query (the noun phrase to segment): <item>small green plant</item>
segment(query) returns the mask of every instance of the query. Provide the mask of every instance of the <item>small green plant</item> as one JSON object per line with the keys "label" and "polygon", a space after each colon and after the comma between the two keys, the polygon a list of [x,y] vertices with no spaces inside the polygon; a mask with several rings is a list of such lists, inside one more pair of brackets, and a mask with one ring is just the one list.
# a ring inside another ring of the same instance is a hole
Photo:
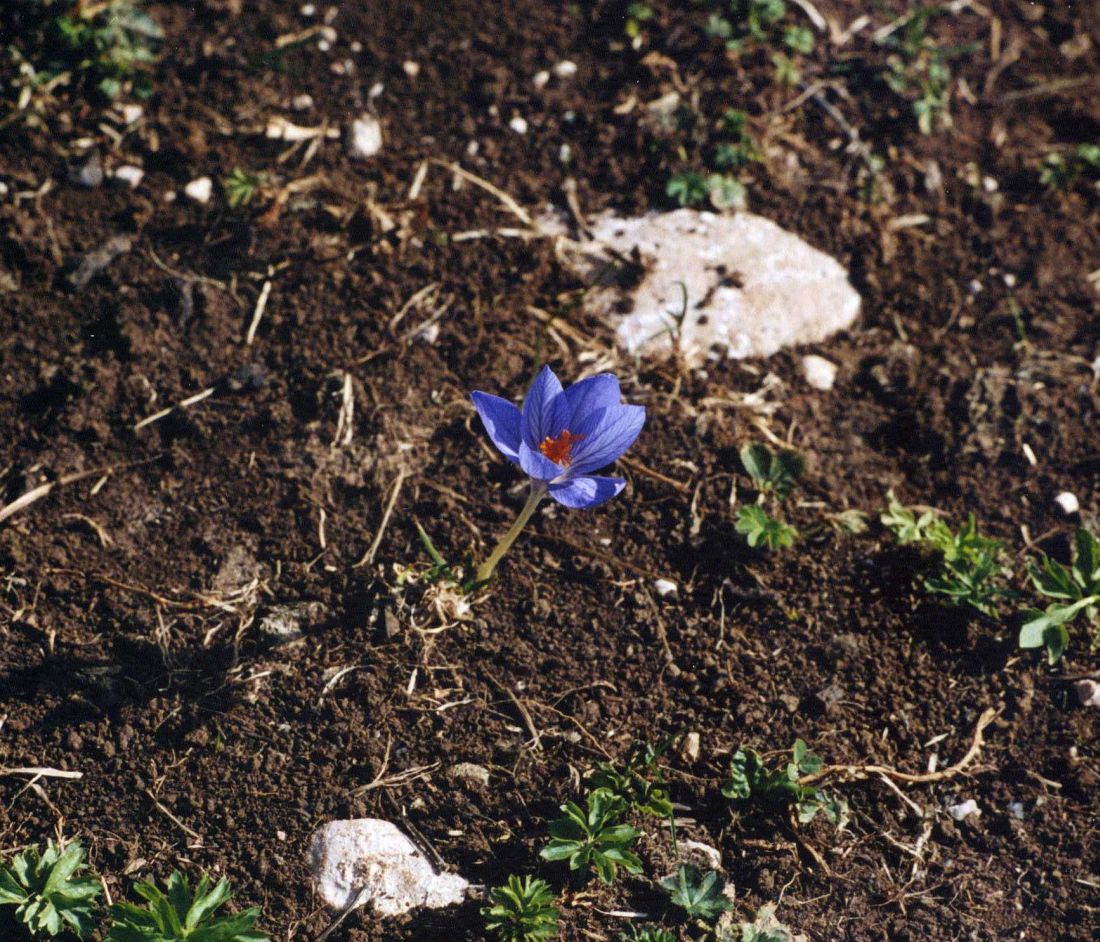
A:
{"label": "small green plant", "polygon": [[632,2],[628,4],[625,26],[625,34],[638,45],[643,37],[644,24],[654,18],[654,11],[647,4],[639,2]]}
{"label": "small green plant", "polygon": [[1053,190],[1069,188],[1085,175],[1092,174],[1100,174],[1100,144],[1081,143],[1068,156],[1060,153],[1049,153],[1042,161],[1039,172],[1040,183],[1049,189]]}
{"label": "small green plant", "polygon": [[972,50],[973,46],[941,47],[931,33],[931,26],[934,20],[948,11],[946,7],[926,5],[918,0],[910,11],[893,29],[879,40],[888,51],[884,79],[891,90],[910,103],[920,131],[926,135],[950,126],[949,101],[952,81],[951,60]]}
{"label": "small green plant", "polygon": [[787,13],[785,0],[729,0],[726,12],[713,11],[706,23],[705,31],[709,36],[722,40],[728,50],[742,52],[751,42],[764,43],[768,41]]}
{"label": "small green plant", "polygon": [[1020,630],[1019,643],[1022,648],[1046,647],[1050,665],[1056,663],[1062,656],[1069,643],[1068,625],[1082,615],[1092,630],[1092,648],[1100,647],[1100,632],[1096,629],[1100,614],[1100,542],[1090,531],[1077,529],[1073,562],[1067,566],[1044,555],[1040,564],[1029,567],[1029,576],[1037,592],[1053,602],[1043,611],[1032,609],[1027,613],[1028,619]]}
{"label": "small green plant", "polygon": [[713,925],[723,913],[732,907],[732,902],[723,894],[724,884],[719,875],[713,871],[703,873],[693,865],[681,864],[676,873],[660,881],[660,885],[669,892],[671,902],[684,910],[689,917],[708,925]]}
{"label": "small green plant", "polygon": [[623,765],[606,762],[598,762],[587,783],[594,789],[607,789],[618,800],[625,809],[671,820],[674,810],[669,795],[668,785],[658,764],[661,757],[675,741],[675,737],[668,737],[656,747],[646,744],[632,750]]}
{"label": "small green plant", "polygon": [[803,471],[804,463],[799,454],[787,448],[774,453],[763,443],[751,442],[743,446],[740,452],[740,460],[758,492],[757,503],[739,506],[735,514],[735,529],[744,536],[751,547],[763,547],[773,551],[792,547],[799,535],[795,528],[768,513],[763,506],[766,501],[781,503],[790,495]]}
{"label": "small green plant", "polygon": [[820,811],[835,827],[844,828],[848,819],[848,806],[843,799],[801,781],[802,777],[817,774],[822,768],[821,758],[810,752],[803,739],[797,739],[793,748],[791,761],[782,769],[769,770],[757,752],[746,748],[740,749],[732,756],[729,776],[721,787],[722,794],[727,798],[742,805],[757,804],[767,807],[782,807],[794,805],[799,823],[810,823]]}
{"label": "small green plant", "polygon": [[232,208],[237,208],[248,205],[268,183],[267,175],[261,172],[255,173],[236,166],[225,180],[223,186],[227,201]]}
{"label": "small green plant", "polygon": [[1004,562],[1002,541],[980,535],[972,513],[958,531],[953,531],[945,521],[930,510],[924,510],[918,518],[913,509],[903,506],[890,490],[887,494],[887,509],[881,516],[881,522],[893,532],[899,544],[919,544],[930,548],[940,556],[939,571],[934,575],[922,577],[921,582],[926,592],[943,596],[952,606],[967,606],[990,617],[996,616],[999,601],[1013,599],[1017,593],[1000,583],[1011,574],[1011,568]]}
{"label": "small green plant", "polygon": [[175,870],[169,878],[166,893],[150,882],[136,882],[133,891],[148,903],[144,907],[121,901],[111,907],[111,924],[103,942],[271,942],[266,935],[253,929],[260,912],[258,908],[251,908],[235,915],[219,916],[214,915],[232,897],[228,881],[224,879],[212,886],[208,877],[203,875],[193,892],[185,875]]}
{"label": "small green plant", "polygon": [[636,926],[632,925],[628,932],[621,933],[619,937],[620,942],[678,942],[678,936],[673,932],[662,927],[651,925]]}
{"label": "small green plant", "polygon": [[666,195],[675,200],[682,208],[697,205],[707,200],[709,192],[707,177],[698,171],[684,171],[675,174],[669,178],[666,187]]}
{"label": "small green plant", "polygon": [[[775,916],[775,908],[773,904],[765,904],[757,913],[753,922],[740,924],[737,938],[738,942],[793,942],[794,936],[790,929],[783,925]],[[734,942],[735,937],[731,934],[721,935],[719,942]]]}
{"label": "small green plant", "polygon": [[103,0],[97,3],[74,3],[69,0],[15,0],[0,16],[14,15],[16,21],[15,40],[7,48],[9,55],[19,66],[21,77],[20,107],[25,107],[36,88],[68,83],[80,89],[90,87],[106,98],[113,99],[130,89],[141,96],[151,91],[150,72],[157,47],[164,37],[160,27],[143,9],[143,0]]}
{"label": "small green plant", "polygon": [[546,881],[528,876],[521,878],[509,875],[506,884],[492,888],[489,892],[490,906],[482,908],[481,912],[485,919],[486,929],[496,934],[502,942],[539,942],[556,936],[559,913],[554,905],[555,897]]}
{"label": "small green plant", "polygon": [[587,794],[585,809],[571,801],[561,806],[564,816],[552,822],[549,827],[551,839],[539,856],[548,861],[568,860],[570,869],[576,871],[593,866],[602,881],[610,885],[617,876],[617,868],[621,866],[630,873],[640,873],[642,868],[641,860],[629,849],[640,834],[632,825],[621,823],[622,803],[608,788],[597,788]]}
{"label": "small green plant", "polygon": [[79,939],[85,939],[93,929],[92,902],[101,892],[100,881],[90,876],[76,876],[86,868],[84,849],[79,842],[70,843],[63,851],[51,840],[42,854],[35,848],[27,849],[16,855],[8,866],[0,869],[0,906],[15,906],[15,918],[22,922],[32,938],[54,937],[67,929]]}

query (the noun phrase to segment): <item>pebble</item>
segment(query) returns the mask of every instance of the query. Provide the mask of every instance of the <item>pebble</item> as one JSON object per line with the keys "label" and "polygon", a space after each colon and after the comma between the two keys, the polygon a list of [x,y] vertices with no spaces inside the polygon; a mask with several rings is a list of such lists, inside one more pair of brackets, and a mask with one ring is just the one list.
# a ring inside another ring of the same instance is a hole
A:
{"label": "pebble", "polygon": [[815,355],[807,355],[802,358],[802,367],[805,380],[811,387],[823,391],[831,390],[835,382],[838,369],[837,365],[822,357]]}
{"label": "pebble", "polygon": [[1022,802],[1018,801],[1012,801],[1008,803],[1007,808],[1011,816],[1017,820],[1024,821],[1024,806]]}
{"label": "pebble", "polygon": [[281,642],[292,640],[302,636],[304,623],[315,623],[324,617],[325,608],[322,603],[316,601],[295,603],[274,607],[259,622],[259,632],[270,640]]}
{"label": "pebble", "polygon": [[678,594],[678,587],[677,583],[671,580],[661,578],[654,581],[654,588],[658,595],[663,598],[667,597],[671,597],[675,598]]}
{"label": "pebble", "polygon": [[961,821],[971,815],[980,814],[980,809],[974,799],[968,799],[964,801],[947,807],[948,814],[956,821]]}
{"label": "pebble", "polygon": [[185,186],[184,191],[186,196],[195,202],[202,204],[208,203],[212,195],[213,187],[212,180],[208,177],[201,177],[192,181]]}
{"label": "pebble", "polygon": [[1064,515],[1071,516],[1079,512],[1080,507],[1078,498],[1071,492],[1065,491],[1058,494],[1054,499],[1054,503],[1056,503]]}
{"label": "pebble", "polygon": [[1075,690],[1079,703],[1084,706],[1100,707],[1100,683],[1090,679],[1086,679],[1075,682]]}
{"label": "pebble", "polygon": [[92,189],[102,185],[104,178],[104,171],[102,161],[98,152],[93,151],[84,158],[82,162],[73,168],[69,174],[69,183],[88,189]]}
{"label": "pebble", "polygon": [[833,682],[824,688],[818,691],[814,695],[814,701],[823,711],[828,712],[845,697],[845,691],[837,683]]}
{"label": "pebble", "polygon": [[680,753],[684,760],[690,764],[697,762],[700,754],[701,746],[701,737],[699,733],[694,731],[686,733],[680,748]]}
{"label": "pebble", "polygon": [[528,123],[522,116],[514,116],[509,122],[509,127],[515,132],[522,135],[527,133],[528,129]]}
{"label": "pebble", "polygon": [[419,76],[421,69],[420,64],[412,60],[408,60],[402,63],[402,68],[405,73],[410,79],[414,79]]}
{"label": "pebble", "polygon": [[392,823],[383,819],[360,819],[331,821],[317,830],[311,838],[309,849],[309,865],[320,894],[325,903],[336,911],[345,911],[369,904],[378,916],[396,916],[422,907],[439,908],[463,902],[470,883],[457,874],[438,874],[418,848]]}
{"label": "pebble", "polygon": [[311,110],[314,106],[314,99],[309,93],[304,93],[295,96],[292,101],[292,106],[295,111],[306,111]]}
{"label": "pebble", "polygon": [[533,75],[532,82],[536,90],[540,91],[544,89],[549,82],[551,77],[549,71],[542,70]]}
{"label": "pebble", "polygon": [[131,165],[124,165],[115,169],[112,175],[113,179],[124,185],[130,189],[136,189],[140,184],[144,176],[144,171],[139,167]]}
{"label": "pebble", "polygon": [[569,79],[575,76],[578,70],[577,64],[570,60],[562,60],[554,65],[552,69],[554,76],[563,80]]}
{"label": "pebble", "polygon": [[130,125],[135,123],[143,117],[144,112],[142,106],[137,104],[124,104],[119,107],[119,114],[124,124]]}
{"label": "pebble", "polygon": [[365,114],[351,122],[346,131],[345,144],[348,155],[354,159],[368,159],[373,157],[381,151],[383,143],[381,123],[373,115]]}
{"label": "pebble", "polygon": [[490,785],[490,773],[485,767],[472,763],[464,762],[455,764],[449,768],[447,773],[450,778],[475,782],[486,788]]}

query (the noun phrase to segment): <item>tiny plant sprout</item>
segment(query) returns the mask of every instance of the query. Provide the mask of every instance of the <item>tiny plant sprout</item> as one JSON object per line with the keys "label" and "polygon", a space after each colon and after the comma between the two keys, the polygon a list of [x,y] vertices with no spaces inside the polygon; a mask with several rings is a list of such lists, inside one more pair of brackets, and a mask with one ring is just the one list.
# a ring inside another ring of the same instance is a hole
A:
{"label": "tiny plant sprout", "polygon": [[606,373],[583,380],[565,390],[551,369],[545,365],[533,383],[520,409],[504,398],[476,391],[471,398],[491,440],[500,452],[526,474],[530,482],[529,498],[517,519],[477,571],[476,582],[486,582],[542,501],[547,495],[565,507],[579,509],[594,507],[618,495],[626,485],[623,479],[592,474],[617,460],[634,442],[645,423],[645,407],[622,404],[618,379]]}
{"label": "tiny plant sprout", "polygon": [[486,922],[486,929],[493,933],[503,942],[539,942],[557,936],[558,911],[554,905],[554,894],[545,881],[528,876],[521,879],[513,875],[508,877],[506,884],[492,888],[489,892],[489,900],[492,905],[481,910]]}

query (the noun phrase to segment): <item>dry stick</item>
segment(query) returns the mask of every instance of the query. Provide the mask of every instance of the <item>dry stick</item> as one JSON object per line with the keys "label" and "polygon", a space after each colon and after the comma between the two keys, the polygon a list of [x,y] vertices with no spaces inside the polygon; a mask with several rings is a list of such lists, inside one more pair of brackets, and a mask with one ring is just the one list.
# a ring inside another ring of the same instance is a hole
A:
{"label": "dry stick", "polygon": [[113,465],[92,470],[63,476],[57,480],[39,486],[25,493],[15,500],[0,509],[0,523],[49,494],[55,487],[67,485],[100,474],[109,473],[115,469]]}
{"label": "dry stick", "polygon": [[542,748],[541,741],[541,734],[535,725],[530,713],[526,707],[515,695],[511,690],[499,682],[495,677],[487,673],[486,675],[492,684],[508,696],[516,707],[532,737],[532,747],[537,750]]}
{"label": "dry stick", "polygon": [[262,316],[266,308],[272,287],[272,282],[268,279],[263,285],[256,304],[251,322],[248,329],[245,340],[246,346],[251,345],[255,337]]}
{"label": "dry stick", "polygon": [[528,226],[535,227],[533,219],[514,198],[488,181],[466,170],[457,164],[449,162],[436,158],[432,158],[431,162],[446,168],[496,197],[507,209]]}
{"label": "dry stick", "polygon": [[619,462],[625,467],[638,473],[671,486],[682,493],[691,493],[690,485],[667,476],[647,466],[635,459],[620,457]]}
{"label": "dry stick", "polygon": [[183,409],[202,401],[214,394],[217,387],[210,387],[194,395],[143,419],[132,427],[135,432],[166,417],[178,409]]}
{"label": "dry stick", "polygon": [[372,563],[379,548],[393,511],[404,481],[407,476],[406,472],[402,471],[398,475],[392,487],[391,492],[381,523],[373,541],[364,555],[352,568],[358,568]]}
{"label": "dry stick", "polygon": [[983,735],[984,731],[1000,713],[1000,709],[991,707],[983,712],[976,725],[970,747],[962,758],[951,766],[935,772],[916,774],[902,772],[888,767],[877,765],[856,766],[850,765],[838,765],[826,766],[819,771],[799,779],[801,785],[834,775],[845,775],[856,781],[872,775],[877,775],[912,784],[929,783],[953,777],[963,771],[978,755],[984,742]]}
{"label": "dry stick", "polygon": [[0,767],[0,776],[29,776],[35,779],[40,778],[54,778],[74,780],[78,780],[83,777],[83,773],[56,769],[48,767],[22,767],[10,768]]}
{"label": "dry stick", "polygon": [[150,799],[158,810],[201,846],[203,843],[203,839],[201,835],[186,825],[157,799],[150,789],[145,789],[144,792]]}

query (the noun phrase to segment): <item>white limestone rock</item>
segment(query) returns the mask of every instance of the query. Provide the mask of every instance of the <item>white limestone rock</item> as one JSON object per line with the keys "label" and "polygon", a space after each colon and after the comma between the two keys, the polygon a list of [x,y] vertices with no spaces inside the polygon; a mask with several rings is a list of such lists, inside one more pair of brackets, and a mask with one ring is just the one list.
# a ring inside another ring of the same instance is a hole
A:
{"label": "white limestone rock", "polygon": [[830,391],[835,383],[838,369],[837,365],[822,357],[815,355],[807,355],[802,358],[802,367],[805,381],[813,388],[823,391]]}
{"label": "white limestone rock", "polygon": [[381,151],[383,144],[382,127],[377,118],[369,114],[365,114],[349,124],[346,131],[345,142],[348,155],[354,159],[369,159],[375,156]]}
{"label": "white limestone rock", "polygon": [[309,847],[309,862],[312,874],[323,899],[332,909],[343,910],[368,905],[380,916],[396,916],[417,908],[441,908],[464,901],[469,883],[459,875],[437,873],[425,857],[406,835],[388,821],[370,818],[328,822],[314,833]]}
{"label": "white limestone rock", "polygon": [[[835,260],[764,217],[742,212],[733,216],[685,209],[633,218],[620,218],[608,213],[597,219],[592,229],[593,242],[583,245],[578,255],[578,269],[598,278],[601,286],[588,297],[594,311],[612,321],[622,347],[631,355],[669,355],[676,346],[686,363],[697,367],[716,355],[733,358],[768,357],[784,347],[817,342],[852,325],[859,313],[861,299],[848,280],[846,270]],[[640,278],[624,278],[621,263],[617,273],[608,269],[608,260],[630,258],[635,254],[642,267]]]}

